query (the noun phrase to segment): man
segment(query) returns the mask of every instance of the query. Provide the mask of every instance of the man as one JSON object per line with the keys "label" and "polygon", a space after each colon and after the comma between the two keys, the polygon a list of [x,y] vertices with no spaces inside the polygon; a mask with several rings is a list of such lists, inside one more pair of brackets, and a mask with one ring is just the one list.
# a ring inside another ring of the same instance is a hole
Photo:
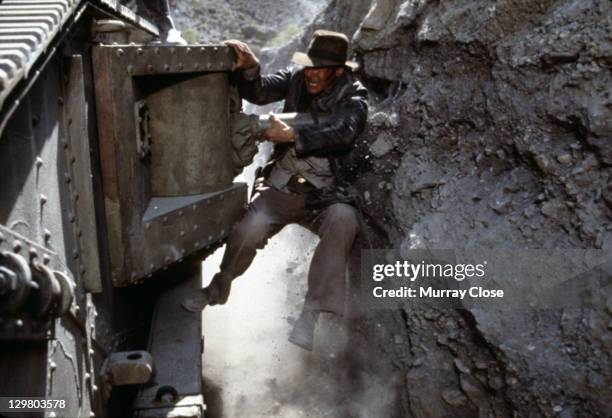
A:
{"label": "man", "polygon": [[298,223],[318,234],[320,239],[310,265],[307,294],[302,312],[295,324],[289,340],[302,348],[312,350],[314,330],[320,311],[342,315],[344,308],[346,262],[359,229],[356,209],[341,199],[321,197],[331,195],[337,184],[335,175],[342,161],[353,149],[355,140],[364,129],[367,117],[367,90],[352,77],[351,69],[357,65],[347,60],[348,38],[342,33],[320,30],[314,33],[306,54],[298,52],[294,54],[293,61],[305,68],[293,72],[285,70],[266,76],[260,76],[259,61],[246,44],[238,41],[225,42],[236,51],[237,59],[234,67],[239,76],[238,87],[242,97],[258,106],[285,99],[284,112],[309,112],[315,119],[322,114],[332,115],[323,122],[305,127],[292,128],[271,114],[272,126],[264,132],[264,137],[276,145],[270,161],[263,170],[263,177],[245,215],[229,236],[220,269],[209,286],[200,293],[185,300],[182,305],[189,311],[199,311],[206,306],[225,303],[229,295],[232,280],[244,273],[254,258],[256,250],[264,247],[268,239],[290,223]]}

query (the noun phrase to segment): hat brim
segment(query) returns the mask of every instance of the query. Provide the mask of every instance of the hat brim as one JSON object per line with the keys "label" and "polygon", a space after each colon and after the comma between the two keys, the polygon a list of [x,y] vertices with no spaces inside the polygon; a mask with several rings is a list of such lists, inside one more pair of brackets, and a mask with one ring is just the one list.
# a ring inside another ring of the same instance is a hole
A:
{"label": "hat brim", "polygon": [[301,65],[307,67],[330,67],[345,66],[354,69],[358,69],[358,63],[351,61],[341,62],[310,57],[306,53],[298,52],[293,53],[292,61],[296,64]]}

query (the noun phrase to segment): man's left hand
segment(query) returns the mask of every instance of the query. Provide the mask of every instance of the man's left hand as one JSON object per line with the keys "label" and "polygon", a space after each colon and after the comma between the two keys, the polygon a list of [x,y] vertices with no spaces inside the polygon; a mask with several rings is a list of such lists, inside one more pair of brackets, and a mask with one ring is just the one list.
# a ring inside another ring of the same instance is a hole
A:
{"label": "man's left hand", "polygon": [[293,128],[277,118],[274,114],[270,113],[270,119],[272,126],[266,130],[265,130],[263,134],[264,138],[274,143],[282,144],[283,143],[289,143],[294,141],[294,136],[295,134]]}

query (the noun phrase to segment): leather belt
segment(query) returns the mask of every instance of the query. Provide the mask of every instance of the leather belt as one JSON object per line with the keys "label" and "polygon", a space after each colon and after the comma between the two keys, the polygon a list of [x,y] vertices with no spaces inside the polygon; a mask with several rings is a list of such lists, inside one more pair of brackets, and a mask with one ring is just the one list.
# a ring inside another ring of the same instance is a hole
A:
{"label": "leather belt", "polygon": [[286,186],[288,190],[292,193],[299,194],[307,194],[317,189],[316,187],[300,174],[296,174],[291,177],[288,182]]}

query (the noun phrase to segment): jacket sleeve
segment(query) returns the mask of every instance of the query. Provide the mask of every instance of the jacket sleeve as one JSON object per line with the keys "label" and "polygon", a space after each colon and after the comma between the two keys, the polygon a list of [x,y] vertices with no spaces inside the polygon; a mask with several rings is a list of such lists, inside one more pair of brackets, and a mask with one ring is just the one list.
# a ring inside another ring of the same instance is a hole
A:
{"label": "jacket sleeve", "polygon": [[332,120],[328,122],[319,124],[301,127],[295,129],[295,148],[297,156],[304,157],[312,155],[323,156],[330,154],[343,153],[350,151],[356,138],[361,134],[365,127],[367,119],[368,104],[366,98],[362,96],[353,96],[344,103],[338,105],[338,110],[332,114]]}
{"label": "jacket sleeve", "polygon": [[241,97],[254,104],[259,105],[263,105],[278,101],[285,99],[287,93],[289,88],[292,75],[291,71],[287,70],[282,70],[270,75],[262,76],[260,73],[260,67],[249,70],[243,71],[237,82],[239,92]]}

